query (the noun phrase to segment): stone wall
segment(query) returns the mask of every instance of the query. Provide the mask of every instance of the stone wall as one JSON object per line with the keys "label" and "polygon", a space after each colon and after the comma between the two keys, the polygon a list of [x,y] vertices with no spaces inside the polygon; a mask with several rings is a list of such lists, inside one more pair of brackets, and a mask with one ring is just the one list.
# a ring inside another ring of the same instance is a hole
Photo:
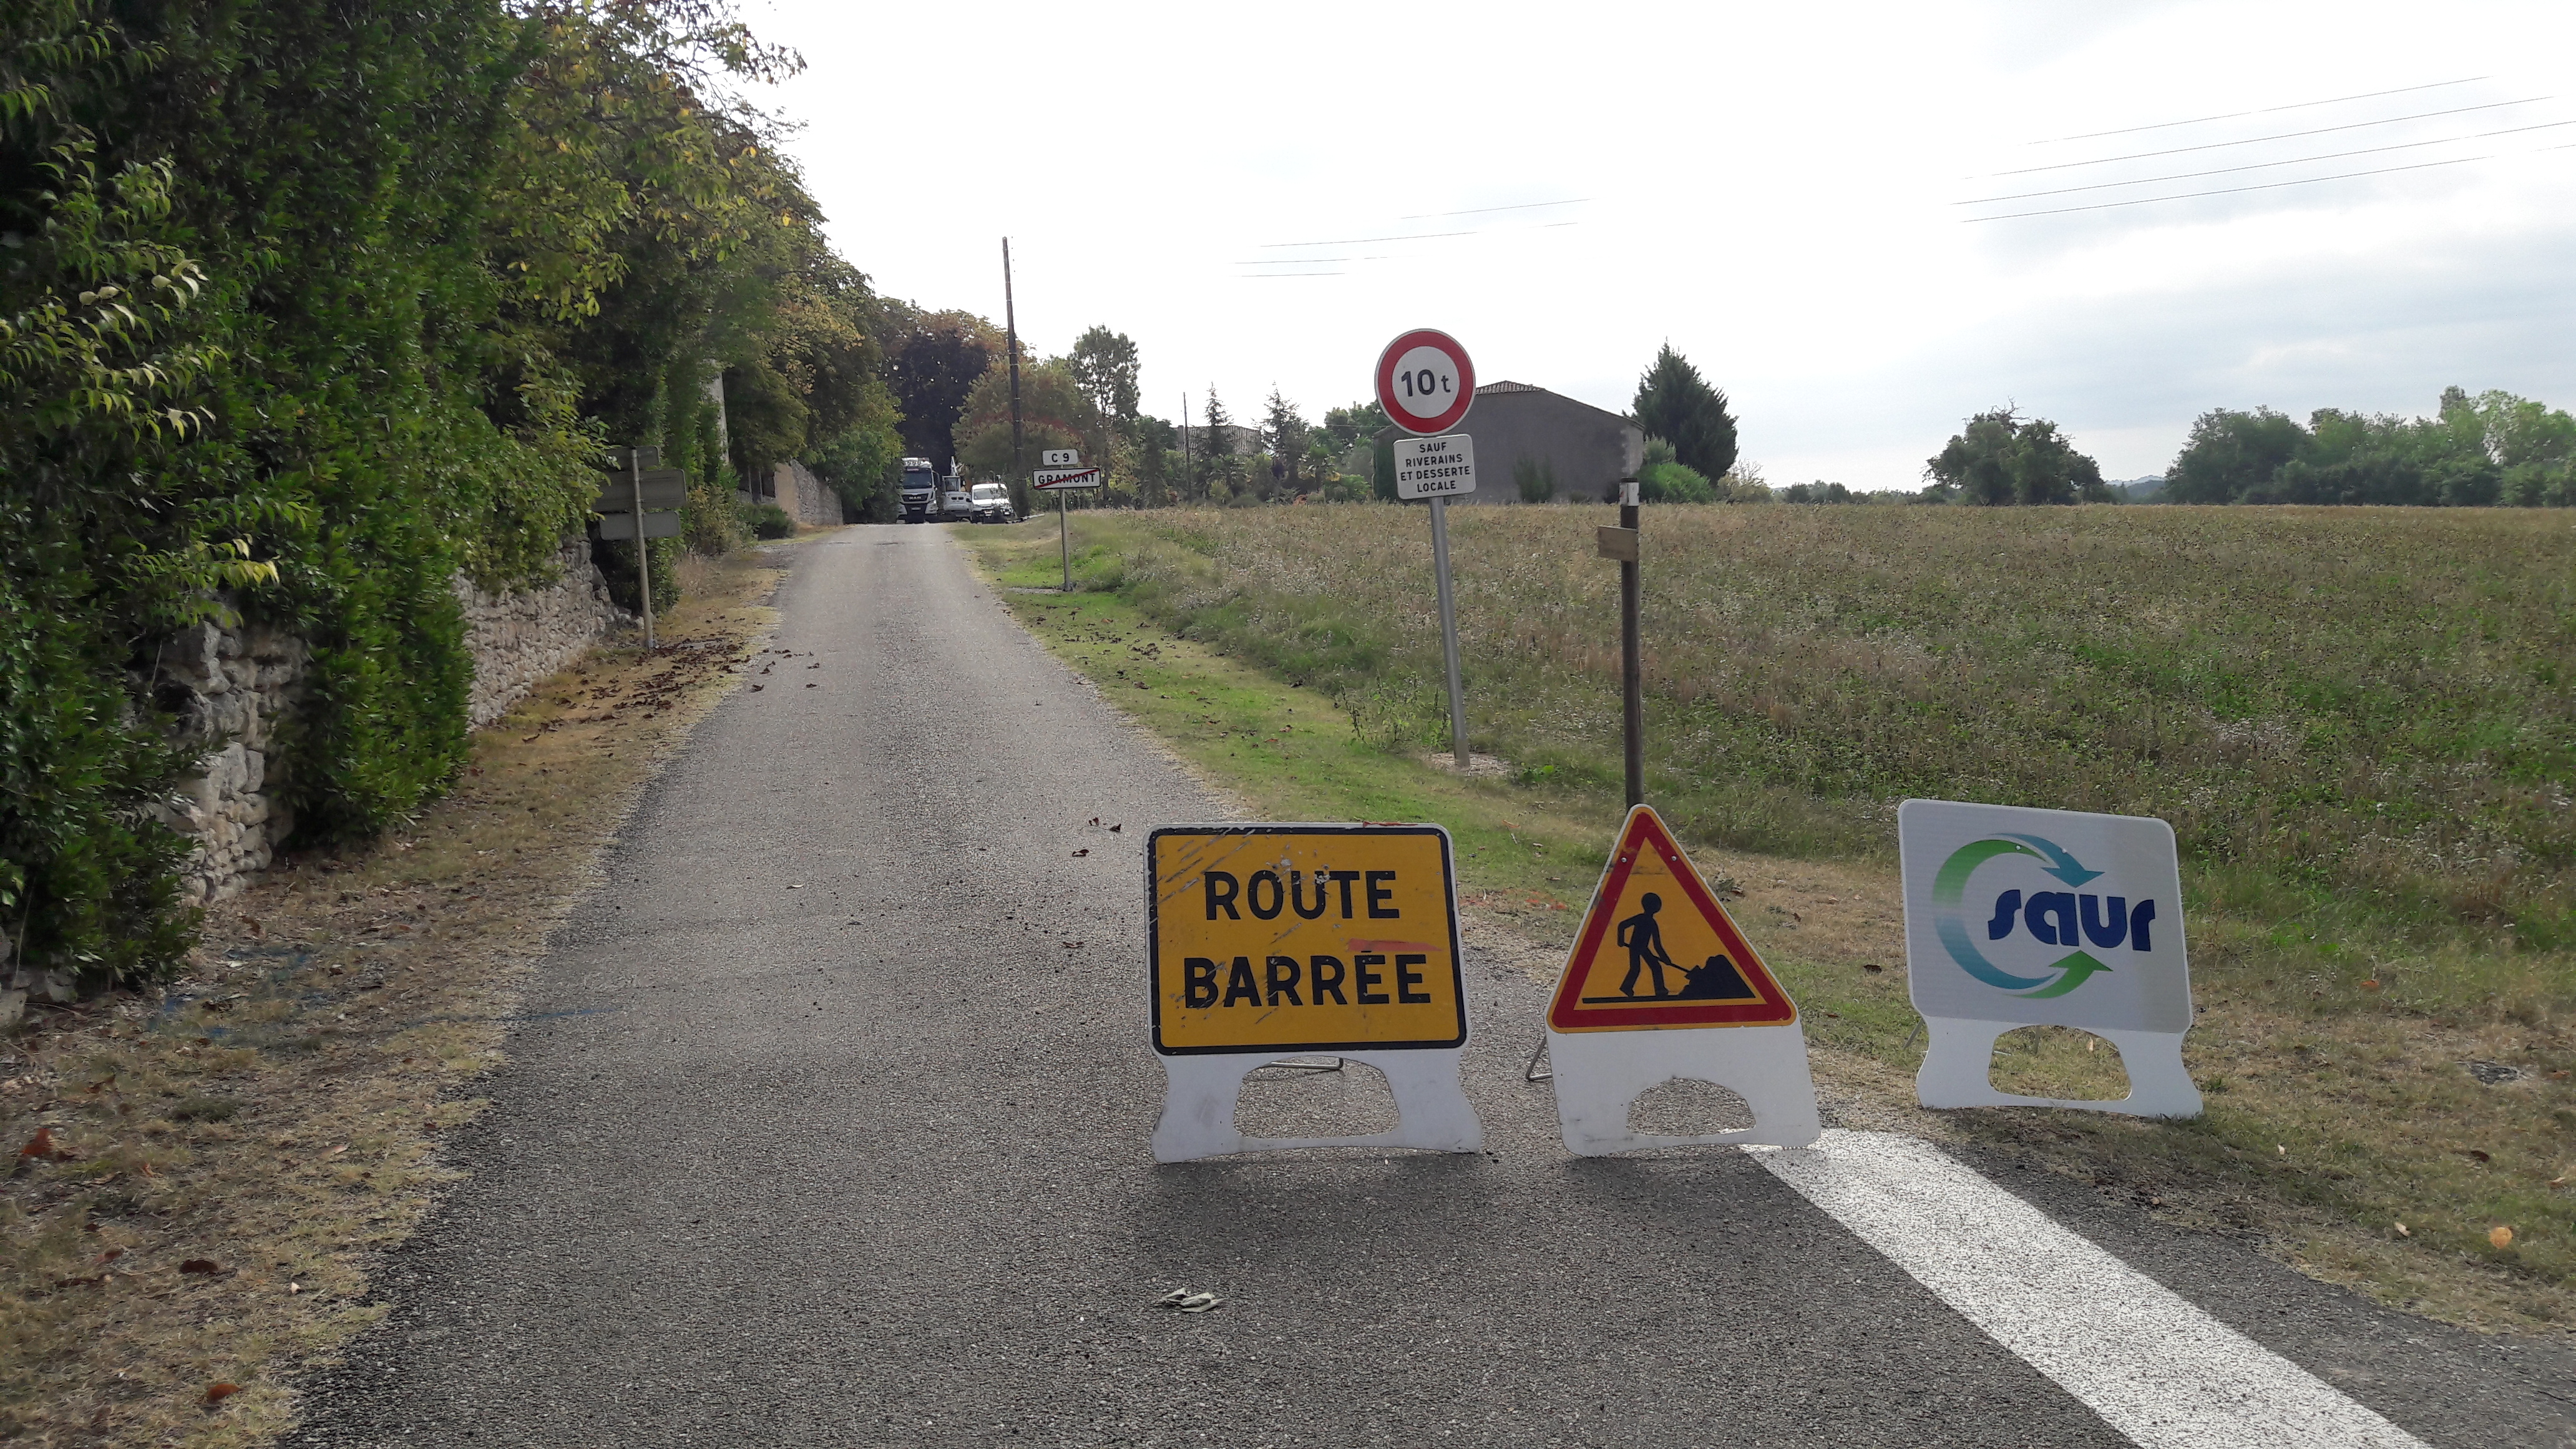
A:
{"label": "stone wall", "polygon": [[835,526],[843,522],[842,504],[838,495],[800,461],[775,464],[772,481],[773,501],[799,523],[804,525]]}
{"label": "stone wall", "polygon": [[[169,825],[197,842],[182,882],[186,902],[200,906],[237,894],[266,866],[295,823],[282,795],[283,775],[270,749],[277,723],[292,711],[310,659],[303,641],[262,627],[222,628],[205,623],[167,642],[160,656],[161,685],[174,692],[184,738],[204,742],[209,750],[198,773],[182,783],[177,798],[160,812]],[[474,669],[469,708],[470,726],[480,728],[496,720],[546,677],[572,662],[608,628],[631,617],[611,604],[586,540],[573,538],[556,560],[557,582],[539,589],[493,594],[457,581]]]}
{"label": "stone wall", "polygon": [[293,818],[282,796],[282,771],[270,768],[269,756],[276,723],[290,711],[310,659],[304,641],[263,627],[225,629],[210,623],[196,626],[166,643],[158,659],[162,687],[179,691],[182,735],[210,747],[198,774],[182,783],[178,795],[160,810],[166,824],[197,841],[182,883],[186,903],[199,906],[238,892],[251,874],[269,865],[274,843],[292,832]]}
{"label": "stone wall", "polygon": [[469,708],[470,727],[479,729],[496,720],[541,681],[574,660],[608,627],[629,617],[610,602],[606,583],[592,561],[587,540],[570,539],[555,561],[556,583],[541,589],[494,594],[477,589],[460,579],[456,586],[464,612],[475,670]]}

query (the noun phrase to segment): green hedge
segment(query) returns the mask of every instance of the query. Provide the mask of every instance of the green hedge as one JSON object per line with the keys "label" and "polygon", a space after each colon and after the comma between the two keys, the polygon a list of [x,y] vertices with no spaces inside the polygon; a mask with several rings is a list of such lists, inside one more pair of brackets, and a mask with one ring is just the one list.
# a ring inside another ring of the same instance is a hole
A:
{"label": "green hedge", "polygon": [[370,833],[419,810],[462,761],[469,668],[452,580],[460,571],[497,586],[531,577],[583,515],[597,439],[561,388],[549,397],[527,351],[501,346],[509,318],[485,242],[504,138],[503,105],[535,33],[496,4],[422,4],[395,16],[321,2],[123,7],[39,0],[0,15],[0,219],[11,243],[0,276],[0,651],[0,920],[20,961],[102,982],[152,973],[183,951],[192,924],[174,905],[187,842],[152,816],[193,760],[170,742],[176,701],[155,667],[158,641],[192,622],[265,622],[312,644],[309,684],[277,762],[303,828],[319,838]]}
{"label": "green hedge", "polygon": [[[455,0],[376,8],[327,0],[22,0],[0,10],[0,611],[0,927],[11,959],[102,983],[149,974],[179,957],[193,926],[175,902],[187,842],[155,819],[194,758],[171,740],[185,693],[160,675],[157,652],[174,631],[208,622],[270,626],[312,646],[306,690],[268,749],[305,841],[367,836],[414,815],[449,784],[464,759],[470,667],[454,579],[495,590],[544,581],[564,537],[583,529],[605,445],[654,445],[689,478],[686,543],[713,552],[739,543],[734,472],[796,447],[892,456],[892,414],[865,325],[873,295],[820,240],[819,215],[763,116],[729,97],[735,81],[780,78],[797,62],[751,38],[720,0],[647,0],[607,7]],[[707,380],[725,368],[765,382],[742,460],[728,459]],[[656,604],[676,603],[678,540],[654,542]],[[632,554],[611,545],[600,559],[634,607]]]}

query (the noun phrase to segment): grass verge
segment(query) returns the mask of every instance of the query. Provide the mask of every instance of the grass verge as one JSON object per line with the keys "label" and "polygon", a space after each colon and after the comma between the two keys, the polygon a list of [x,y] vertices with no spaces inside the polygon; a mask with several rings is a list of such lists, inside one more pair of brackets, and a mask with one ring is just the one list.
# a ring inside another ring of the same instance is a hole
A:
{"label": "grass verge", "polygon": [[686,601],[661,624],[662,650],[604,646],[548,682],[476,739],[467,777],[411,826],[369,846],[292,856],[246,892],[213,908],[187,974],[156,999],[118,996],[33,1015],[0,1044],[0,1142],[18,1151],[0,1205],[0,1441],[37,1447],[114,1443],[243,1446],[272,1443],[296,1413],[291,1380],[383,1314],[367,1280],[372,1255],[412,1234],[454,1172],[438,1152],[439,1135],[479,1112],[472,1085],[497,1062],[520,987],[652,769],[731,686],[774,616],[763,602],[782,573],[772,562],[684,560]]}
{"label": "grass verge", "polygon": [[[2576,1215],[2568,1187],[2576,1109],[2565,953],[2514,953],[2493,935],[2372,934],[2370,917],[2339,914],[2259,873],[2197,869],[2187,892],[2200,1016],[2186,1055],[2209,1100],[2204,1118],[2175,1124],[2042,1109],[1929,1113],[1913,1105],[1912,1077],[1922,1052],[1906,990],[1899,882],[1884,854],[1759,854],[1685,830],[1696,860],[1803,1005],[1821,1091],[1838,1120],[2015,1153],[2172,1221],[2252,1238],[2305,1272],[2444,1321],[2491,1330],[2576,1327]],[[1215,597],[1201,616],[1128,586],[1132,521],[1078,519],[1077,593],[1058,594],[1053,527],[970,530],[965,537],[1022,623],[1193,766],[1269,819],[1436,819],[1456,836],[1466,905],[1548,949],[1569,943],[1618,819],[1616,796],[1526,762],[1474,779],[1433,768],[1409,736],[1389,737],[1346,700],[1286,681],[1276,655],[1246,647]],[[1999,1087],[2036,1095],[2117,1097],[2126,1091],[2115,1054],[2084,1033],[2036,1029],[2007,1036],[1993,1072]],[[1339,627],[1322,604],[1308,626]]]}

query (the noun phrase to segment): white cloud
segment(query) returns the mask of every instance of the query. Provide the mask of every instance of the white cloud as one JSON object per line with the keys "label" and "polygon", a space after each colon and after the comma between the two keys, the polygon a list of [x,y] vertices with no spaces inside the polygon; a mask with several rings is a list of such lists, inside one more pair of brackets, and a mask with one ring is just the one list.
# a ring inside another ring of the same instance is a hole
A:
{"label": "white cloud", "polygon": [[[2060,421],[2118,477],[2161,469],[2198,412],[2217,405],[2425,410],[2447,382],[2576,402],[2567,277],[2576,253],[2576,154],[2576,127],[2101,194],[2162,194],[2495,152],[2494,161],[2073,215],[1962,225],[1959,199],[1998,194],[1990,173],[2548,96],[2576,36],[2576,9],[2560,4],[2115,4],[1535,6],[1456,8],[986,5],[863,9],[793,0],[749,17],[812,66],[779,100],[808,127],[795,146],[844,252],[891,294],[1001,316],[998,238],[1012,236],[1023,336],[1052,351],[1097,321],[1140,341],[1148,408],[1167,414],[1213,382],[1240,414],[1276,383],[1311,413],[1364,396],[1378,346],[1406,326],[1439,325],[1469,344],[1484,378],[1520,378],[1617,408],[1667,338],[1736,400],[1747,450],[1777,478],[1834,477],[1862,486],[1908,486],[1962,415],[2008,399]],[[2147,177],[2576,118],[2576,98],[2046,174],[2056,184]],[[2086,141],[2034,141],[2472,77],[2475,83]],[[1257,277],[1298,268],[1244,263],[1307,254],[1323,277]],[[1582,204],[1460,216],[1420,215],[1574,199]]]}

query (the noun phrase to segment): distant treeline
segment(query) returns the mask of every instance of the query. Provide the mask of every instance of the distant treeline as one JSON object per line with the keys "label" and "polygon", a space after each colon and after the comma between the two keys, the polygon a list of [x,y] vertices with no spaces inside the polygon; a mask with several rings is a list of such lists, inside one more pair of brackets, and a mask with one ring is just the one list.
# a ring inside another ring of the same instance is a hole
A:
{"label": "distant treeline", "polygon": [[2456,387],[2444,391],[2436,417],[2411,419],[2323,408],[2304,425],[2270,408],[2217,410],[2201,415],[2168,473],[2159,501],[2178,503],[2372,504],[2411,506],[2576,506],[2576,417],[2500,390],[2475,397]]}

